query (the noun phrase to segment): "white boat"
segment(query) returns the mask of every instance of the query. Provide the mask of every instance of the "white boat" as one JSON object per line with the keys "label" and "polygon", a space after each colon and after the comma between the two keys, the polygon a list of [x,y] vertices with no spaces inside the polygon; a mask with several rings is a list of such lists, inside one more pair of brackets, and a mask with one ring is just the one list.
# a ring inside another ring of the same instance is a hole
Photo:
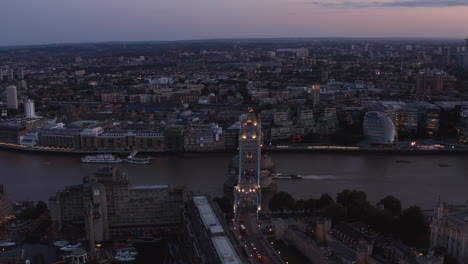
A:
{"label": "white boat", "polygon": [[123,162],[123,160],[111,154],[101,154],[99,155],[93,156],[89,155],[82,158],[81,159],[82,162],[85,163],[119,163]]}
{"label": "white boat", "polygon": [[11,241],[3,241],[1,242],[0,243],[0,247],[12,247],[16,245],[16,243]]}
{"label": "white boat", "polygon": [[72,251],[80,247],[81,245],[81,243],[79,243],[72,245],[68,245],[60,248],[60,250],[65,251]]}
{"label": "white boat", "polygon": [[142,158],[130,157],[126,159],[127,164],[128,163],[137,164],[149,164],[151,163],[151,159],[150,157],[144,158]]}
{"label": "white boat", "polygon": [[59,240],[54,242],[53,241],[53,245],[57,247],[64,247],[68,245],[69,243],[69,241],[63,240]]}
{"label": "white boat", "polygon": [[133,252],[126,251],[122,252],[118,252],[114,259],[117,261],[121,261],[122,262],[127,261],[131,261],[135,260],[135,256],[139,253]]}

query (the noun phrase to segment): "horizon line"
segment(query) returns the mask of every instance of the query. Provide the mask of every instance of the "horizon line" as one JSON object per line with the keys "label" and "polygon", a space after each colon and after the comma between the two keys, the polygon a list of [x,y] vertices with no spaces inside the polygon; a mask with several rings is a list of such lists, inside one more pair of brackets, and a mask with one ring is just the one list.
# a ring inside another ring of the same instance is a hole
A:
{"label": "horizon line", "polygon": [[113,41],[96,41],[74,42],[53,43],[33,44],[0,45],[0,49],[10,48],[33,47],[56,46],[81,45],[92,44],[126,44],[149,43],[162,43],[189,42],[231,41],[274,40],[303,40],[326,39],[338,39],[361,40],[367,39],[410,40],[460,40],[462,41],[466,38],[462,37],[336,37],[329,36],[327,37],[266,37],[262,38],[256,37],[242,37],[238,38],[234,37],[222,38],[213,38],[191,39],[162,40],[133,40],[123,41],[119,40]]}

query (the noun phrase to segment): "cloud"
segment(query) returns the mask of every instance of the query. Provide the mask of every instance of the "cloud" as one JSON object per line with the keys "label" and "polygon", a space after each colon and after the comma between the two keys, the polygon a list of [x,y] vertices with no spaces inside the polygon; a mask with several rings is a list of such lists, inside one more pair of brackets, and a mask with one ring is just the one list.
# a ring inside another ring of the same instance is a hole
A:
{"label": "cloud", "polygon": [[451,7],[468,6],[468,0],[408,0],[386,1],[375,1],[371,2],[355,1],[331,2],[328,0],[321,0],[319,1],[308,2],[308,3],[325,7],[346,7],[359,8],[382,7]]}

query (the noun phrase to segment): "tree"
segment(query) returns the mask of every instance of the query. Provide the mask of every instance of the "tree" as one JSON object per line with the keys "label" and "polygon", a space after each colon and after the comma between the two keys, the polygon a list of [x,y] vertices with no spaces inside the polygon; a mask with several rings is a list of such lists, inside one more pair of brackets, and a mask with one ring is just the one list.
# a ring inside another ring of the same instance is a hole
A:
{"label": "tree", "polygon": [[323,194],[319,199],[317,202],[317,205],[319,209],[323,209],[335,203],[332,197],[331,196],[327,194]]}
{"label": "tree", "polygon": [[298,200],[295,202],[294,209],[296,212],[297,213],[302,213],[306,211],[307,209],[307,202],[304,200]]}
{"label": "tree", "polygon": [[391,195],[388,195],[377,203],[377,206],[383,206],[383,209],[388,211],[395,217],[400,216],[402,211],[402,208],[400,200],[395,197]]}
{"label": "tree", "polygon": [[430,237],[429,223],[422,213],[421,208],[417,206],[412,206],[405,210],[399,220],[399,229],[401,238],[403,242],[409,245],[414,247],[425,248],[429,246],[428,242]]}
{"label": "tree", "polygon": [[341,204],[346,207],[348,207],[353,204],[361,204],[366,201],[368,195],[364,192],[355,190],[347,190],[347,189],[337,194],[337,197],[336,202]]}
{"label": "tree", "polygon": [[269,204],[270,210],[275,211],[279,211],[283,212],[288,209],[293,209],[295,203],[294,199],[289,193],[285,192],[278,192],[271,199]]}
{"label": "tree", "polygon": [[334,203],[328,206],[329,207],[324,208],[323,213],[324,216],[331,218],[334,223],[337,223],[345,220],[346,218],[347,213],[347,209],[343,206],[342,205],[337,203]]}

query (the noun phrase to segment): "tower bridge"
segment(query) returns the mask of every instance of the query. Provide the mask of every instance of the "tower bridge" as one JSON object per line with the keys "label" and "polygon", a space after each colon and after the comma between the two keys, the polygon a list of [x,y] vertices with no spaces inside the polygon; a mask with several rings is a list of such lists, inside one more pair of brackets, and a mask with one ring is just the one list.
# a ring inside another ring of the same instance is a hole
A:
{"label": "tower bridge", "polygon": [[258,215],[261,208],[260,165],[261,157],[261,141],[262,143],[261,125],[259,119],[253,109],[250,109],[247,115],[242,117],[239,135],[239,147],[238,170],[237,184],[234,188],[234,210],[235,220],[239,219],[239,216],[242,211],[250,212],[254,212]]}

